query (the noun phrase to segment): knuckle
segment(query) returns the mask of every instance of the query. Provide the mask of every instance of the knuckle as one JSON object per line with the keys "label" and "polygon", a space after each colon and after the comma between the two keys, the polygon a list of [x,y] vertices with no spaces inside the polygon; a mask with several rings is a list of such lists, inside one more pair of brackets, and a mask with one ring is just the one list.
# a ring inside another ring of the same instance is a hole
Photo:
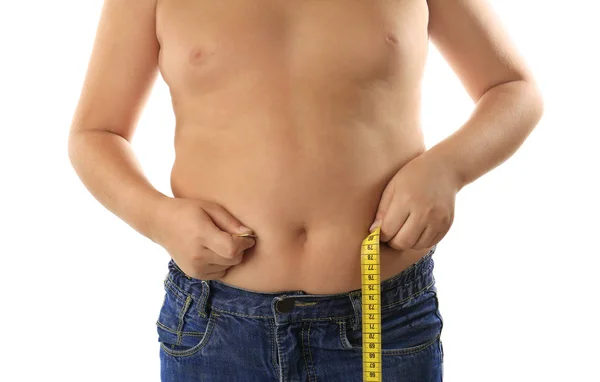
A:
{"label": "knuckle", "polygon": [[450,212],[447,207],[443,206],[440,206],[435,209],[436,216],[445,217],[450,215]]}
{"label": "knuckle", "polygon": [[402,239],[395,238],[390,242],[393,248],[401,250],[408,249],[410,246],[406,239]]}
{"label": "knuckle", "polygon": [[231,252],[233,248],[233,242],[231,236],[225,233],[218,233],[210,237],[211,243],[212,244],[209,248],[213,250],[217,255],[224,257],[229,257]]}
{"label": "knuckle", "polygon": [[448,216],[448,214],[445,209],[441,207],[437,207],[437,208],[432,209],[431,214],[437,218],[439,219],[443,219],[444,217]]}
{"label": "knuckle", "polygon": [[229,240],[224,240],[222,247],[222,255],[229,258],[233,258],[236,254],[237,252],[237,248],[232,239]]}
{"label": "knuckle", "polygon": [[451,219],[447,214],[442,214],[438,216],[437,220],[444,225],[446,225],[450,223]]}
{"label": "knuckle", "polygon": [[204,236],[204,231],[200,229],[196,229],[194,232],[192,240],[192,244],[194,247],[199,249],[205,247],[205,243],[207,242],[207,239],[205,235]]}
{"label": "knuckle", "polygon": [[215,211],[219,207],[218,204],[213,203],[207,200],[206,200],[201,199],[196,201],[199,210],[201,210],[201,213],[205,215],[210,215],[210,213]]}
{"label": "knuckle", "polygon": [[426,207],[425,212],[428,217],[435,217],[435,218],[439,217],[444,214],[445,214],[445,209],[443,206],[436,204],[430,204]]}
{"label": "knuckle", "polygon": [[450,222],[452,218],[450,213],[444,208],[440,206],[431,206],[426,209],[425,213],[426,221],[431,222],[439,222],[445,224]]}
{"label": "knuckle", "polygon": [[432,217],[436,218],[440,214],[440,210],[437,206],[433,205],[428,205],[425,209],[425,216],[429,218],[433,218]]}
{"label": "knuckle", "polygon": [[451,224],[453,219],[453,218],[452,214],[447,212],[443,210],[438,211],[435,216],[435,221],[439,223],[439,225],[443,226],[447,226]]}
{"label": "knuckle", "polygon": [[200,262],[203,261],[206,256],[206,254],[207,248],[200,244],[195,246],[194,245],[194,250],[192,253],[191,257],[192,261],[196,262]]}
{"label": "knuckle", "polygon": [[197,236],[193,238],[191,242],[191,246],[198,251],[204,248],[205,248],[205,240],[202,238],[198,236]]}

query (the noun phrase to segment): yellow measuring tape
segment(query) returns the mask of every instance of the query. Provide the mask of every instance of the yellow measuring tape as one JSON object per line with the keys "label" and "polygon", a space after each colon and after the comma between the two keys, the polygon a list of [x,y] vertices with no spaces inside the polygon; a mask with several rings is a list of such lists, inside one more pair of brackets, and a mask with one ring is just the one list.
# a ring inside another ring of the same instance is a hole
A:
{"label": "yellow measuring tape", "polygon": [[362,301],[362,328],[363,382],[382,382],[381,349],[381,319],[380,266],[380,227],[378,227],[363,240],[361,248]]}

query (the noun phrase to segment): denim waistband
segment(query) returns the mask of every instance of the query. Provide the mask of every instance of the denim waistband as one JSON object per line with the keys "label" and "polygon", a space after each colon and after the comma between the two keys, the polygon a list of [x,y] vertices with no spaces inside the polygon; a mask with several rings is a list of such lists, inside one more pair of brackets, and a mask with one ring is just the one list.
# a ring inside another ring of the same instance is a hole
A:
{"label": "denim waistband", "polygon": [[[362,289],[336,294],[310,294],[300,290],[294,290],[278,292],[260,292],[243,289],[217,280],[203,280],[189,277],[179,268],[172,258],[168,264],[169,272],[164,281],[166,286],[183,300],[191,297],[200,315],[205,317],[212,308],[218,312],[253,318],[274,318],[277,324],[302,321],[339,320],[361,316]],[[381,282],[381,308],[382,312],[405,301],[434,284],[433,268],[435,264],[432,257],[437,247],[437,243],[418,261],[399,273]]]}

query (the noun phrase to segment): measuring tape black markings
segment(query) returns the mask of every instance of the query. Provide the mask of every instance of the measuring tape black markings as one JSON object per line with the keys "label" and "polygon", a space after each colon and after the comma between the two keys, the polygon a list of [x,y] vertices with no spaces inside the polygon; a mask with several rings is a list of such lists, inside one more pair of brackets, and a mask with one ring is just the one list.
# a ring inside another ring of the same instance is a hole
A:
{"label": "measuring tape black markings", "polygon": [[362,303],[362,336],[363,382],[381,382],[382,378],[381,363],[382,359],[381,350],[381,304],[380,281],[380,227],[378,227],[363,240],[361,248]]}

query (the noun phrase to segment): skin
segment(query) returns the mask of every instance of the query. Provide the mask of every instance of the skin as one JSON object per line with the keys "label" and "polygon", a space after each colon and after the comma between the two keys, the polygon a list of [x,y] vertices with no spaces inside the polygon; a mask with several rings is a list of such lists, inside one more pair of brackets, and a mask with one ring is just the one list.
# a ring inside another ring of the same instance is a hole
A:
{"label": "skin", "polygon": [[[360,245],[372,224],[381,226],[382,280],[391,277],[414,263],[445,236],[453,223],[455,196],[465,186],[508,159],[519,148],[543,115],[543,101],[534,79],[487,2],[480,0],[342,0],[287,2],[264,0],[259,7],[247,0],[208,2],[193,0],[106,0],[79,102],[74,115],[69,142],[69,157],[83,183],[99,202],[140,233],[162,246],[190,277],[219,280],[245,289],[269,292],[300,289],[315,294],[338,293],[360,288]],[[420,124],[421,82],[430,40],[440,51],[461,81],[476,106],[470,118],[451,135],[426,151]],[[170,88],[176,121],[174,141],[176,156],[171,175],[172,197],[158,192],[145,177],[130,146],[138,120],[159,73]],[[249,226],[248,236],[238,227]]]}

